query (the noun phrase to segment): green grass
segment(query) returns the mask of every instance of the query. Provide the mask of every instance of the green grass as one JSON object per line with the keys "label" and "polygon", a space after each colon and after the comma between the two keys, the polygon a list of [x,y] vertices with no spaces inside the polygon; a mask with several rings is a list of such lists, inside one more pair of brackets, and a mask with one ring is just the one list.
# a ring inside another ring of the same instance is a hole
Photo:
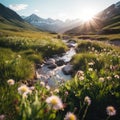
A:
{"label": "green grass", "polygon": [[34,77],[34,73],[35,71],[33,62],[30,62],[29,60],[22,56],[14,52],[9,49],[6,49],[0,48],[0,67],[1,65],[0,70],[0,79],[1,85],[5,83],[8,79],[14,79],[16,81],[29,79],[33,79]]}
{"label": "green grass", "polygon": [[[91,120],[105,120],[108,116],[106,111],[106,107],[111,105],[115,107],[117,114],[109,119],[114,120],[119,120],[120,116],[120,82],[118,77],[120,77],[120,48],[118,47],[112,46],[105,43],[94,41],[86,41],[77,40],[78,44],[76,48],[77,54],[72,58],[71,63],[74,69],[74,75],[73,79],[65,83],[60,83],[60,86],[58,86],[59,92],[55,92],[54,87],[49,90],[45,87],[48,85],[42,86],[39,81],[35,84],[27,82],[28,86],[34,86],[35,88],[30,94],[26,93],[23,96],[19,94],[18,88],[24,83],[28,80],[33,80],[35,73],[35,64],[41,64],[44,58],[45,57],[49,57],[54,54],[61,53],[67,50],[67,48],[63,42],[59,39],[56,39],[57,36],[52,34],[42,32],[23,30],[15,32],[8,30],[0,30],[0,92],[0,107],[1,105],[0,114],[5,114],[6,120],[42,120],[63,120],[68,112],[73,112],[78,119]],[[56,95],[60,97],[64,107],[62,110],[54,110],[46,103],[46,99],[52,95]],[[94,35],[84,36],[92,39],[107,40],[112,40],[119,39],[119,34],[115,35]],[[15,79],[15,85],[8,85],[7,80],[10,79]],[[84,100],[86,96],[89,96],[91,101],[90,105],[86,104]],[[80,74],[81,70],[83,71],[83,74]],[[83,36],[76,36],[82,38]],[[89,64],[92,63],[92,65]]]}
{"label": "green grass", "polygon": [[90,40],[88,39],[93,40],[106,41],[111,41],[120,40],[119,37],[120,39],[120,34],[110,34],[108,35],[87,35],[75,36],[76,38],[81,39],[87,39]]}

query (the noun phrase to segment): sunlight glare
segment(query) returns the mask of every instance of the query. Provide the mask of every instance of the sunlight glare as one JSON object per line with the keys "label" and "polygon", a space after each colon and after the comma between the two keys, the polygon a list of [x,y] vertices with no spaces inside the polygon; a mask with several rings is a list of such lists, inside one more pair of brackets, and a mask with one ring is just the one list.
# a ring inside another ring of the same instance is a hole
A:
{"label": "sunlight glare", "polygon": [[81,11],[80,19],[84,22],[86,22],[92,20],[92,19],[95,15],[97,12],[93,9],[87,9],[89,8],[86,9]]}

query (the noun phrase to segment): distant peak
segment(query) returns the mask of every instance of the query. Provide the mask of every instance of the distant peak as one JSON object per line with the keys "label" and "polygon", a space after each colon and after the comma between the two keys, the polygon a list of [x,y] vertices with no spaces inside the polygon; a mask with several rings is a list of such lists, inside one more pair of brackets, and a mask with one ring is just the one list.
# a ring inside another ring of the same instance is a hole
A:
{"label": "distant peak", "polygon": [[37,16],[37,15],[33,13],[34,14],[29,15],[32,16]]}

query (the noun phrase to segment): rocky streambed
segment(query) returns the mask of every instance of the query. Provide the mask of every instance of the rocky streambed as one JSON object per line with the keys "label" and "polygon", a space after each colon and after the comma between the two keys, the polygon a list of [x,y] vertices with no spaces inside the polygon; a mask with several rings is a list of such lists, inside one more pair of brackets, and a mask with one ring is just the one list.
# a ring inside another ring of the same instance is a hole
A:
{"label": "rocky streambed", "polygon": [[46,83],[50,86],[56,86],[60,84],[65,82],[66,81],[71,79],[72,77],[71,75],[73,71],[73,67],[70,63],[70,61],[72,58],[76,53],[75,48],[77,44],[75,41],[69,40],[64,40],[62,41],[66,43],[65,44],[69,47],[69,50],[65,53],[62,54],[62,56],[58,54],[59,55],[54,55],[53,57],[46,60],[45,61],[36,71],[36,75],[38,80],[44,81]]}

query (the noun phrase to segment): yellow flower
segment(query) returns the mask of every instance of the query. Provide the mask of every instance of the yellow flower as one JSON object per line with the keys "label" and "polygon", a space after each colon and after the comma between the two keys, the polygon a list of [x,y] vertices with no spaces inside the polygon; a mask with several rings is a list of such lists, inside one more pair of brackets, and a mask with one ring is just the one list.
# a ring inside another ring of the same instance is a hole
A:
{"label": "yellow flower", "polygon": [[112,116],[116,115],[116,111],[114,107],[112,106],[108,106],[106,109],[108,115],[111,116]]}
{"label": "yellow flower", "polygon": [[69,112],[68,112],[65,117],[64,120],[76,120],[76,117],[73,113]]}
{"label": "yellow flower", "polygon": [[6,82],[10,85],[14,85],[15,83],[16,82],[12,79],[10,79]]}
{"label": "yellow flower", "polygon": [[58,96],[52,95],[52,96],[47,98],[46,101],[47,104],[55,110],[63,109],[63,104],[61,100]]}

